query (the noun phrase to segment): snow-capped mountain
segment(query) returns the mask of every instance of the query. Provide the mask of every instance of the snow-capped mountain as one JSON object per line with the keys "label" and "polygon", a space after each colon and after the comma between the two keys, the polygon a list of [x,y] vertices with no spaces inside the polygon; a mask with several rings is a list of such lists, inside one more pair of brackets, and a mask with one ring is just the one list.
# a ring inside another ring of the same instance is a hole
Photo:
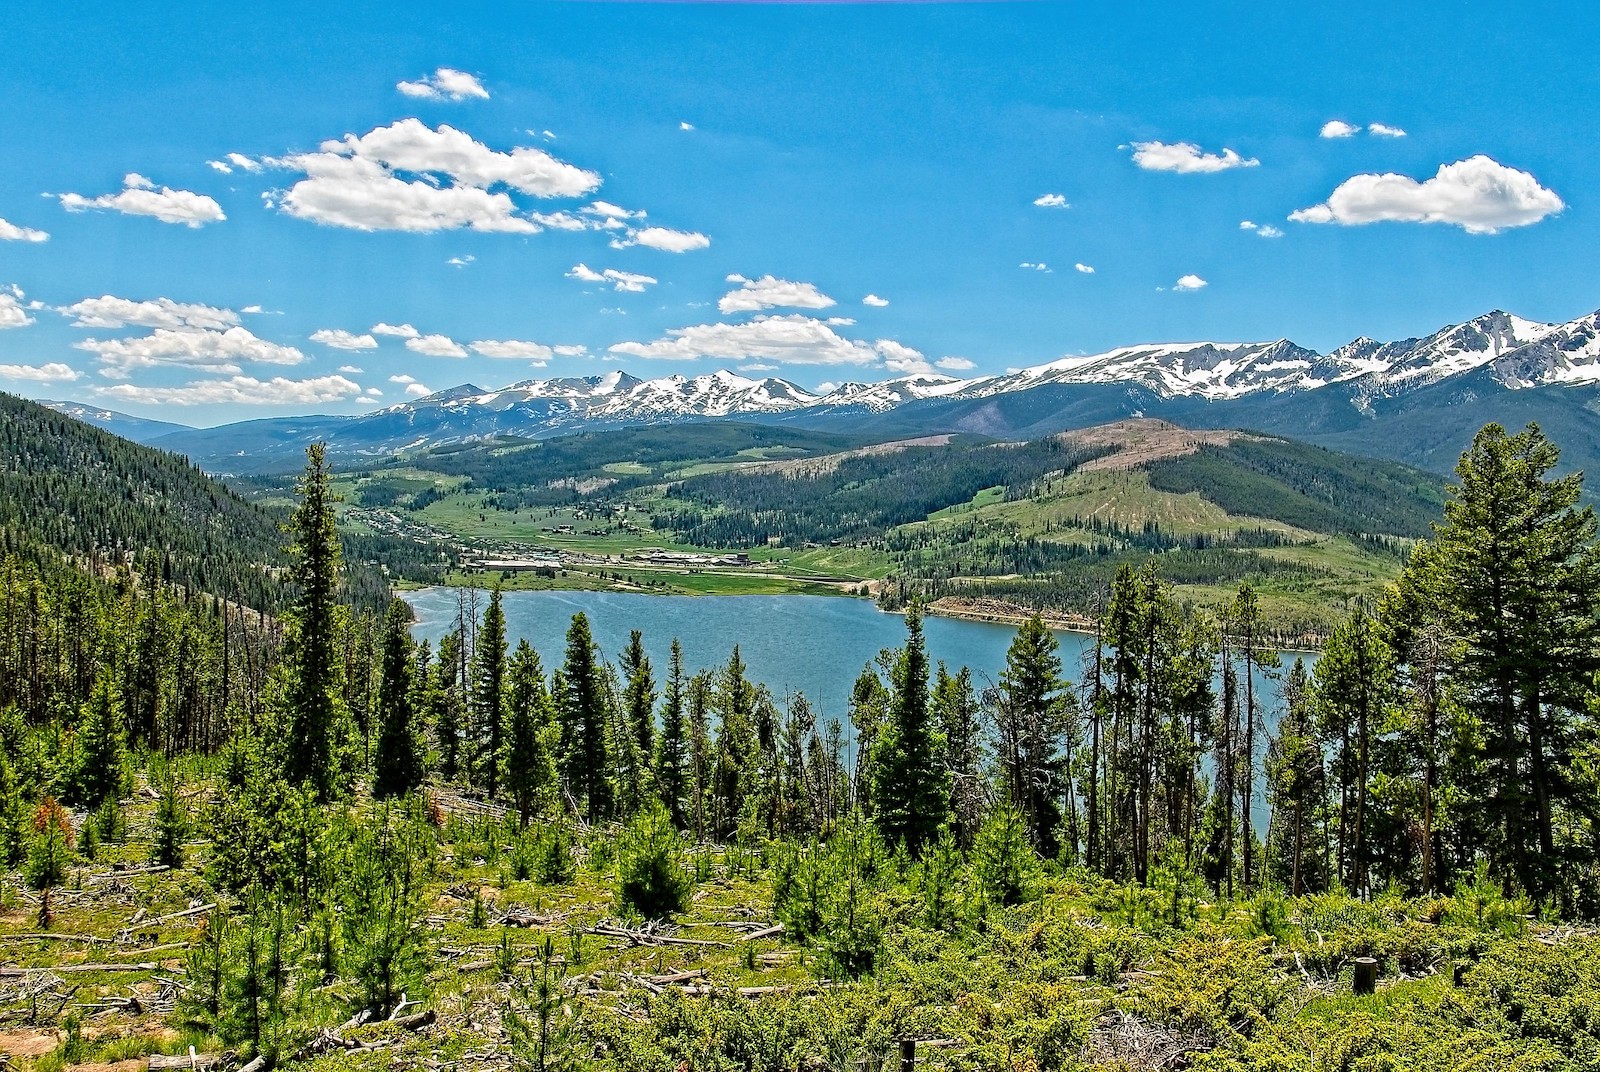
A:
{"label": "snow-capped mountain", "polygon": [[[1180,422],[1282,427],[1294,434],[1360,435],[1362,423],[1423,398],[1423,409],[1497,397],[1487,413],[1533,413],[1554,400],[1510,406],[1510,396],[1533,389],[1600,385],[1600,311],[1563,324],[1545,324],[1494,311],[1421,338],[1384,342],[1360,337],[1323,355],[1289,341],[1168,343],[1123,347],[1097,355],[1067,357],[995,376],[961,379],[931,372],[810,391],[782,378],[748,378],[729,371],[642,379],[617,368],[598,376],[525,380],[493,391],[470,383],[358,417],[286,418],[172,433],[159,444],[222,467],[243,464],[240,459],[302,452],[305,443],[324,439],[335,454],[378,456],[391,452],[502,435],[543,437],[587,428],[733,418],[797,422],[869,433],[892,415],[898,432],[965,430],[1000,436],[1079,426],[1079,422],[1158,411]],[[1560,405],[1592,402],[1571,396]],[[1449,419],[1466,420],[1464,408]]]}
{"label": "snow-capped mountain", "polygon": [[470,383],[379,411],[391,415],[421,415],[440,410],[456,413],[521,414],[560,424],[576,421],[652,423],[681,419],[784,412],[817,404],[818,397],[787,381],[773,378],[754,380],[723,370],[691,378],[678,375],[644,381],[621,370],[594,377],[527,380],[490,392]]}
{"label": "snow-capped mountain", "polygon": [[814,402],[817,407],[856,408],[874,412],[882,412],[912,401],[957,395],[979,381],[962,379],[936,374],[918,374],[877,382],[849,382],[841,384]]}

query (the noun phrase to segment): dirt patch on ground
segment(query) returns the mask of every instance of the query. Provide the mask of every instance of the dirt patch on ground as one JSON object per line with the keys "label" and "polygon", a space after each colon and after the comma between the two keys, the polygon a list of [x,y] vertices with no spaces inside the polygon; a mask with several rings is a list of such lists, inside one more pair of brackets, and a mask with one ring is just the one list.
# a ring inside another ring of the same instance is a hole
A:
{"label": "dirt patch on ground", "polygon": [[134,1058],[115,1062],[104,1062],[70,1065],[66,1066],[67,1072],[144,1072],[149,1062],[149,1058]]}
{"label": "dirt patch on ground", "polygon": [[0,1032],[0,1054],[16,1057],[26,1056],[35,1057],[50,1053],[56,1049],[60,1038],[54,1030],[36,1030],[23,1029],[10,1031]]}
{"label": "dirt patch on ground", "polygon": [[1162,420],[1147,418],[1134,418],[1091,428],[1060,433],[1059,438],[1066,442],[1093,447],[1114,446],[1115,452],[1089,461],[1078,468],[1079,472],[1102,470],[1130,470],[1161,459],[1193,454],[1203,445],[1225,446],[1237,440],[1255,438],[1246,433],[1230,430],[1201,430],[1187,429]]}

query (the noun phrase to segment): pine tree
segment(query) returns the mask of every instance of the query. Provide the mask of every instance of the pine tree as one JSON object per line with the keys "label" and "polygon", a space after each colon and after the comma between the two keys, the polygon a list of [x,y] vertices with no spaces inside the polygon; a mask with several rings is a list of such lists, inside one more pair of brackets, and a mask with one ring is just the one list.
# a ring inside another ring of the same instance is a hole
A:
{"label": "pine tree", "polygon": [[935,838],[948,810],[948,773],[941,761],[944,744],[929,714],[929,667],[922,627],[920,605],[914,602],[906,613],[907,643],[895,657],[892,694],[886,727],[878,741],[874,791],[875,805],[874,817],[885,840],[892,844],[903,843],[914,857]]}
{"label": "pine tree", "polygon": [[1255,866],[1253,814],[1255,799],[1254,783],[1257,730],[1262,723],[1255,690],[1256,676],[1274,676],[1279,663],[1278,654],[1267,644],[1265,620],[1253,588],[1247,583],[1242,583],[1226,615],[1227,630],[1233,635],[1233,651],[1244,664],[1239,680],[1243,687],[1244,699],[1241,708],[1243,732],[1237,744],[1243,749],[1239,769],[1243,775],[1239,788],[1240,804],[1241,879],[1246,888],[1253,888],[1258,877]]}
{"label": "pine tree", "polygon": [[373,793],[380,798],[401,796],[421,786],[424,776],[423,761],[415,724],[413,672],[414,654],[409,632],[410,610],[402,600],[391,601],[384,622],[381,671],[376,715],[378,730],[373,767]]}
{"label": "pine tree", "polygon": [[687,807],[691,780],[691,743],[688,736],[685,707],[685,682],[680,641],[675,638],[673,642],[668,677],[662,705],[662,725],[655,761],[655,780],[657,796],[667,809],[675,827],[680,830],[689,828],[692,817]]}
{"label": "pine tree", "polygon": [[1482,428],[1462,458],[1434,543],[1407,568],[1456,644],[1453,662],[1457,689],[1482,741],[1484,784],[1467,787],[1462,810],[1499,875],[1511,876],[1534,897],[1570,896],[1561,876],[1569,866],[1592,862],[1593,850],[1567,839],[1557,843],[1558,816],[1566,809],[1591,818],[1597,810],[1593,780],[1578,773],[1580,741],[1591,724],[1586,717],[1600,665],[1600,556],[1593,507],[1580,507],[1582,473],[1550,479],[1560,455],[1535,424],[1512,436],[1495,423]]}
{"label": "pine tree", "polygon": [[525,826],[536,813],[551,803],[555,781],[554,751],[557,741],[550,708],[551,702],[544,685],[542,670],[537,654],[526,640],[521,640],[513,654],[509,668],[509,701],[506,708],[506,723],[501,735],[502,757],[501,761],[502,785],[513,801],[521,824]]}
{"label": "pine tree", "polygon": [[1294,896],[1322,888],[1320,861],[1314,839],[1314,825],[1323,803],[1323,756],[1311,709],[1309,676],[1301,659],[1294,660],[1283,689],[1284,712],[1268,750],[1266,768],[1269,802],[1272,808],[1272,834],[1268,842],[1274,849],[1273,877]]}
{"label": "pine tree", "polygon": [[477,634],[472,671],[472,720],[473,768],[475,776],[491,798],[497,797],[500,787],[500,757],[501,729],[504,722],[506,697],[505,676],[507,645],[501,589],[496,584]]}
{"label": "pine tree", "polygon": [[651,662],[643,647],[641,631],[633,630],[622,656],[622,672],[624,679],[622,711],[627,736],[632,798],[623,802],[627,812],[637,811],[653,793],[650,786],[651,762],[655,753],[655,710],[656,692]]}
{"label": "pine tree", "polygon": [[973,688],[971,670],[964,666],[956,675],[951,675],[941,660],[937,669],[932,695],[932,705],[944,744],[944,761],[949,787],[948,810],[952,818],[952,831],[957,847],[963,851],[970,850],[978,830],[986,802],[985,757],[979,722],[980,708]]}
{"label": "pine tree", "polygon": [[1053,857],[1059,848],[1059,830],[1062,817],[1060,802],[1064,794],[1065,760],[1061,750],[1067,705],[1072,702],[1062,675],[1057,641],[1037,614],[1024,621],[1008,649],[994,713],[998,740],[997,756],[1004,775],[1008,800],[1022,817],[1029,839],[1042,855]]}
{"label": "pine tree", "polygon": [[335,746],[340,688],[336,641],[338,621],[337,596],[341,547],[332,506],[338,500],[331,490],[324,445],[316,442],[307,449],[307,465],[296,486],[298,502],[287,525],[291,535],[289,576],[296,595],[285,645],[287,723],[283,754],[287,776],[292,783],[309,782],[321,800],[332,796],[338,780]]}
{"label": "pine tree", "polygon": [[595,646],[586,616],[581,612],[574,615],[567,634],[566,656],[562,674],[562,737],[565,748],[562,770],[563,781],[580,798],[587,822],[594,823],[611,818],[613,814],[612,765],[607,730],[608,712]]}
{"label": "pine tree", "polygon": [[737,645],[717,678],[714,699],[718,721],[715,749],[715,767],[713,785],[713,834],[720,839],[731,838],[736,831],[747,800],[754,786],[759,747],[753,718],[756,699],[755,688],[745,676],[745,667]]}
{"label": "pine tree", "polygon": [[1324,738],[1338,738],[1334,761],[1339,784],[1337,859],[1340,881],[1352,892],[1362,896],[1370,892],[1372,859],[1368,818],[1371,793],[1371,755],[1375,736],[1391,712],[1395,698],[1394,658],[1369,611],[1359,606],[1335,627],[1313,673],[1313,698]]}
{"label": "pine tree", "polygon": [[82,708],[77,732],[80,764],[76,780],[76,800],[87,806],[97,806],[105,800],[119,796],[126,779],[125,765],[126,751],[123,739],[124,712],[120,692],[109,667],[103,667],[96,677],[93,694]]}

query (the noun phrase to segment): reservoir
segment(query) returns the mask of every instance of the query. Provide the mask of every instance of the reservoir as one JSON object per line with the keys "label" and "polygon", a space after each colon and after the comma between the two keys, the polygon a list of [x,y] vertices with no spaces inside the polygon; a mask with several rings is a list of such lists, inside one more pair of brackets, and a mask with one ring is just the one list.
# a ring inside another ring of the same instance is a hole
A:
{"label": "reservoir", "polygon": [[[787,695],[802,691],[818,714],[818,725],[835,716],[848,726],[848,700],[854,680],[880,650],[903,645],[906,634],[903,616],[882,612],[868,599],[802,595],[676,596],[590,591],[516,591],[502,595],[509,643],[525,638],[538,651],[547,675],[564,657],[566,631],[575,612],[585,613],[604,658],[615,661],[627,643],[631,629],[641,630],[660,691],[674,637],[682,643],[686,673],[724,665],[737,644],[751,680],[765,684],[780,704]],[[964,665],[972,670],[976,690],[997,682],[1016,629],[1010,625],[925,616],[924,631],[932,666],[943,660],[953,673]],[[436,643],[457,621],[457,591],[434,587],[403,594],[418,616],[413,635]],[[1092,652],[1092,636],[1057,631],[1064,674],[1075,684],[1083,680],[1086,657]],[[1273,726],[1278,718],[1278,681],[1256,679],[1265,724]],[[489,593],[477,590],[478,614],[487,606]]]}

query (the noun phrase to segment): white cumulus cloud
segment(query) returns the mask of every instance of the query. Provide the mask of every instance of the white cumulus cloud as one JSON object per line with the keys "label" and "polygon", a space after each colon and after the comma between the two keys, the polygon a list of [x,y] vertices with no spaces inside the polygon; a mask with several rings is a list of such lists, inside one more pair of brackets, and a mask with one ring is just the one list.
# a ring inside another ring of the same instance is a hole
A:
{"label": "white cumulus cloud", "polygon": [[23,304],[24,293],[18,287],[11,286],[9,287],[0,287],[0,329],[20,328],[32,325],[35,321]]}
{"label": "white cumulus cloud", "polygon": [[1280,229],[1271,225],[1259,225],[1250,220],[1242,220],[1239,226],[1241,230],[1255,233],[1260,237],[1269,239],[1281,237],[1285,233]]}
{"label": "white cumulus cloud", "polygon": [[478,78],[471,74],[447,67],[439,67],[434,73],[412,81],[402,81],[396,84],[397,90],[408,97],[423,99],[459,101],[470,99],[489,99],[489,94]]}
{"label": "white cumulus cloud", "polygon": [[357,334],[341,329],[319,329],[311,334],[310,340],[336,349],[350,351],[377,349],[378,340],[370,334]]}
{"label": "white cumulus cloud", "polygon": [[760,316],[742,323],[714,323],[669,330],[666,337],[649,342],[622,342],[609,347],[611,354],[649,359],[675,360],[772,361],[782,364],[809,365],[881,365],[890,357],[902,362],[916,352],[890,340],[879,340],[875,343],[847,339],[823,321],[800,314]]}
{"label": "white cumulus cloud", "polygon": [[1367,128],[1370,133],[1377,136],[1395,138],[1401,138],[1407,136],[1407,132],[1401,128],[1381,123],[1370,123]]}
{"label": "white cumulus cloud", "polygon": [[654,277],[609,268],[597,271],[580,262],[566,273],[566,277],[588,283],[608,285],[617,292],[642,292],[649,286],[656,284],[658,280]]}
{"label": "white cumulus cloud", "polygon": [[396,325],[380,322],[370,329],[372,334],[399,338],[412,339],[419,337],[420,333],[415,327],[408,323]]}
{"label": "white cumulus cloud", "polygon": [[1046,263],[1040,262],[1025,262],[1019,263],[1019,268],[1044,273],[1051,273],[1052,271]]}
{"label": "white cumulus cloud", "polygon": [[874,294],[869,293],[862,300],[862,304],[866,306],[878,308],[886,307],[890,304],[889,301]]}
{"label": "white cumulus cloud", "polygon": [[752,280],[741,275],[730,275],[726,281],[740,284],[739,288],[724,295],[718,302],[718,310],[726,315],[741,312],[755,312],[773,308],[825,309],[837,304],[833,299],[820,291],[814,284],[784,280],[768,275]]}
{"label": "white cumulus cloud", "polygon": [[522,212],[510,192],[542,198],[583,196],[600,186],[600,176],[560,160],[539,148],[521,147],[502,153],[445,124],[435,129],[411,117],[357,136],[324,142],[317,152],[293,154],[276,163],[305,175],[281,196],[281,208],[290,215],[328,225],[367,231],[392,230],[423,233],[465,228],[487,232],[536,233],[553,223]]}
{"label": "white cumulus cloud", "polygon": [[702,233],[677,230],[656,226],[628,231],[627,236],[619,236],[610,243],[613,248],[621,249],[636,245],[672,253],[682,253],[707,248],[710,244],[710,239]]}
{"label": "white cumulus cloud", "polygon": [[446,336],[439,334],[431,334],[407,339],[405,345],[407,349],[426,356],[456,358],[465,358],[468,352],[458,343]]}
{"label": "white cumulus cloud", "polygon": [[935,364],[938,368],[950,371],[966,371],[975,368],[975,363],[966,358],[955,356],[948,356],[938,360]]}
{"label": "white cumulus cloud", "polygon": [[124,177],[124,188],[121,192],[91,198],[74,193],[61,194],[58,199],[64,208],[72,212],[106,209],[129,215],[152,217],[166,223],[183,224],[193,228],[227,219],[220,205],[208,195],[162,186],[158,188],[148,179],[134,172]]}
{"label": "white cumulus cloud", "polygon": [[51,362],[42,365],[10,364],[0,363],[0,379],[41,383],[59,383],[74,382],[80,378],[80,374],[70,366],[59,362]]}
{"label": "white cumulus cloud", "polygon": [[1075,271],[1085,274],[1094,274],[1095,270],[1091,265],[1080,262],[1074,264]]}
{"label": "white cumulus cloud", "polygon": [[1319,132],[1319,137],[1326,139],[1339,139],[1352,137],[1359,132],[1360,127],[1342,120],[1334,119],[1324,123]]}
{"label": "white cumulus cloud", "polygon": [[1195,291],[1208,286],[1208,281],[1193,273],[1184,275],[1177,280],[1173,289],[1179,291]]}
{"label": "white cumulus cloud", "polygon": [[212,404],[290,405],[320,404],[352,398],[361,394],[361,386],[344,376],[334,375],[297,380],[277,376],[265,381],[245,375],[235,375],[227,378],[191,382],[181,387],[154,387],[123,384],[94,389],[97,395],[140,404],[186,406]]}
{"label": "white cumulus cloud", "polygon": [[1205,152],[1198,145],[1186,142],[1168,143],[1150,141],[1133,143],[1133,162],[1144,170],[1164,171],[1185,174],[1218,172],[1235,168],[1259,166],[1259,160],[1242,156],[1231,148],[1226,148],[1219,154]]}
{"label": "white cumulus cloud", "polygon": [[159,328],[144,336],[114,339],[89,338],[74,344],[76,348],[95,354],[103,366],[102,375],[123,379],[133,370],[166,367],[184,367],[239,373],[241,362],[294,365],[304,361],[304,354],[296,348],[261,339],[245,328],[236,326],[223,330],[207,330]]}
{"label": "white cumulus cloud", "polygon": [[1564,201],[1529,173],[1500,164],[1484,154],[1441,166],[1435,176],[1420,182],[1402,174],[1359,174],[1342,182],[1325,202],[1291,213],[1290,221],[1355,225],[1384,221],[1453,224],[1473,233],[1488,234],[1507,228],[1531,225],[1566,208]]}
{"label": "white cumulus cloud", "polygon": [[1035,199],[1032,204],[1038,207],[1055,208],[1067,208],[1071,207],[1063,194],[1057,193],[1047,193]]}
{"label": "white cumulus cloud", "polygon": [[111,329],[127,327],[212,329],[224,330],[239,323],[239,316],[234,310],[195,303],[178,302],[164,297],[147,300],[129,299],[108,294],[79,301],[58,310],[63,314],[74,318],[72,327]]}
{"label": "white cumulus cloud", "polygon": [[0,217],[0,241],[20,241],[34,243],[46,242],[49,238],[49,234],[44,231],[25,227],[13,224]]}
{"label": "white cumulus cloud", "polygon": [[482,356],[497,359],[527,359],[537,367],[542,367],[554,353],[551,347],[536,342],[517,340],[480,340],[469,344],[472,351]]}

